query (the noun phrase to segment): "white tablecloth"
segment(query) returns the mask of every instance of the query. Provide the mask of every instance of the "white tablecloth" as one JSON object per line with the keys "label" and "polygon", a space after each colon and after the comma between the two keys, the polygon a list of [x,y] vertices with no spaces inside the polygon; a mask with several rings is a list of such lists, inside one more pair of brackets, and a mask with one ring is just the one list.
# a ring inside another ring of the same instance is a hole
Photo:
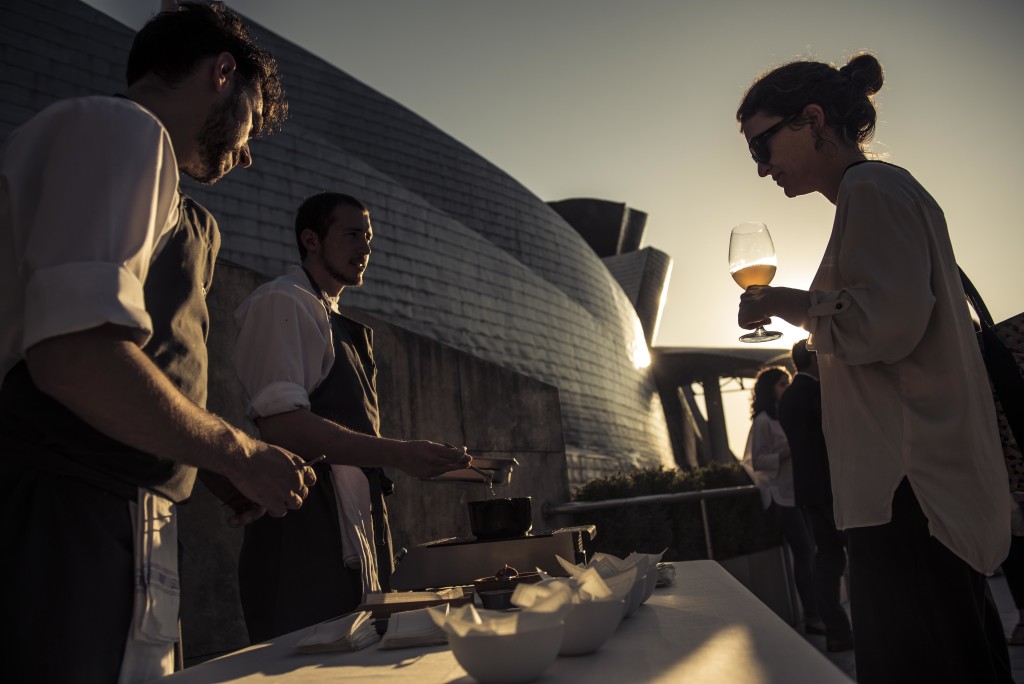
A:
{"label": "white tablecloth", "polygon": [[[539,681],[543,684],[618,683],[641,682],[737,684],[825,684],[834,683],[850,684],[851,680],[714,561],[678,562],[675,585],[658,590],[632,617],[623,621],[614,636],[597,652],[587,656],[558,658]],[[447,646],[384,651],[371,647],[352,654],[294,655],[293,645],[309,631],[304,629],[184,670],[159,681],[166,684],[263,683],[270,681],[303,684],[347,682],[426,684],[473,681],[460,666]]]}

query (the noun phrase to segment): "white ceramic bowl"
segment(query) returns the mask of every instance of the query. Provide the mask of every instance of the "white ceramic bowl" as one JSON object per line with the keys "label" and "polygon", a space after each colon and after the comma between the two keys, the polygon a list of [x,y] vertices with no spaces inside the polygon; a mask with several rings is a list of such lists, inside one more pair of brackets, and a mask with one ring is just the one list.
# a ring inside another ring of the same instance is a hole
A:
{"label": "white ceramic bowl", "polygon": [[572,606],[565,618],[565,631],[559,655],[566,656],[573,656],[589,654],[599,649],[615,632],[623,616],[624,610],[624,601],[620,599],[586,600]]}
{"label": "white ceramic bowl", "polygon": [[564,623],[558,622],[549,626],[508,635],[478,634],[470,633],[463,637],[451,632],[448,633],[449,643],[457,661],[469,675],[482,684],[519,684],[535,680],[554,662],[562,644]]}
{"label": "white ceramic bowl", "polygon": [[638,573],[638,569],[634,567],[624,572],[609,576],[602,576],[614,596],[623,600],[623,611],[624,617],[629,616],[639,607],[643,594],[643,578]]}
{"label": "white ceramic bowl", "polygon": [[652,595],[656,586],[658,578],[657,568],[655,563],[650,563],[647,568],[645,580],[645,585],[641,604],[646,602]]}
{"label": "white ceramic bowl", "polygon": [[646,575],[643,571],[643,568],[638,567],[636,575],[625,606],[624,617],[628,618],[633,615],[643,602],[646,588]]}

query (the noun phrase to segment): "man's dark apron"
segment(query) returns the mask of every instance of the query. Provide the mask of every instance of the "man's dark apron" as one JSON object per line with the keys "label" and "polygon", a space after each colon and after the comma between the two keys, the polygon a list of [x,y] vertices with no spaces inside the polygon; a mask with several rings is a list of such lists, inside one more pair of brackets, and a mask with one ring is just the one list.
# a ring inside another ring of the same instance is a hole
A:
{"label": "man's dark apron", "polygon": [[[195,469],[133,449],[93,429],[57,401],[37,389],[23,361],[9,371],[0,390],[0,442],[4,460],[84,480],[134,503],[138,486],[148,488],[177,503],[189,498],[195,478]],[[150,266],[144,286],[146,308],[152,319],[153,335],[143,350],[184,395],[201,407],[206,407],[208,359],[206,345],[210,321],[205,298],[210,286],[220,238],[215,220],[204,208],[182,194],[179,222]],[[95,392],[103,392],[103,386],[96,386]]]}
{"label": "man's dark apron", "polygon": [[[362,586],[359,571],[344,566],[335,490],[329,466],[323,462],[316,467],[317,482],[300,509],[288,512],[284,518],[264,517],[246,527],[239,568],[239,580],[242,605],[252,644],[347,613],[362,601]],[[372,348],[372,329],[332,311],[328,302],[324,302],[331,321],[335,360],[328,375],[310,395],[311,412],[354,431],[379,437],[379,419]],[[393,485],[379,468],[364,468],[369,484],[379,581],[383,590],[389,590],[393,556],[384,496],[393,492]],[[322,292],[310,277],[313,292]]]}
{"label": "man's dark apron", "polygon": [[[136,502],[138,488],[148,488],[178,503],[190,497],[196,469],[146,454],[101,434],[35,386],[23,361],[6,374],[0,393],[0,510],[6,557],[2,586],[20,588],[8,597],[12,615],[18,616],[18,662],[30,664],[32,677],[20,678],[15,668],[12,681],[33,679],[63,681],[62,667],[72,673],[88,672],[99,681],[116,681],[131,616],[133,597],[133,537],[127,502]],[[204,407],[207,393],[207,335],[210,321],[205,300],[221,239],[214,218],[190,198],[182,196],[178,223],[151,264],[144,285],[145,306],[152,319],[153,335],[143,350],[187,397]],[[61,644],[60,658],[54,658],[49,646]],[[82,639],[83,626],[91,637]]]}

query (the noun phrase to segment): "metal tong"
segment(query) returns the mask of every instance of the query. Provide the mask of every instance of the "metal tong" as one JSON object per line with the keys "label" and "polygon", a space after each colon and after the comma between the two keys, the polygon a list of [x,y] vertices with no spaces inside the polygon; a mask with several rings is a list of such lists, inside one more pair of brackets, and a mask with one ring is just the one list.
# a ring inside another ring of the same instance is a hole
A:
{"label": "metal tong", "polygon": [[[477,473],[483,477],[487,485],[492,485],[494,476],[493,472],[486,471],[470,464],[467,468]],[[443,445],[449,448],[459,448],[447,442]]]}

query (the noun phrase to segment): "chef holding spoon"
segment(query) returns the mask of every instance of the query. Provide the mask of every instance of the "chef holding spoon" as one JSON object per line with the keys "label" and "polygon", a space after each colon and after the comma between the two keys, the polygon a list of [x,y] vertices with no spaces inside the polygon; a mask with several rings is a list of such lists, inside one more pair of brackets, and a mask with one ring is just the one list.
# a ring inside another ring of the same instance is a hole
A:
{"label": "chef holding spoon", "polygon": [[295,226],[301,266],[255,290],[235,312],[239,331],[234,356],[236,370],[247,395],[249,413],[264,440],[288,448],[308,462],[322,455],[325,461],[315,466],[322,482],[316,498],[285,517],[247,526],[239,567],[240,594],[251,642],[255,643],[346,613],[358,605],[366,593],[388,590],[393,557],[384,498],[394,487],[380,468],[393,467],[423,479],[471,465],[467,450],[430,442],[380,438],[371,329],[339,313],[338,300],[345,287],[361,287],[371,251],[373,233],[368,209],[357,199],[340,193],[322,193],[309,198],[298,209]]}

